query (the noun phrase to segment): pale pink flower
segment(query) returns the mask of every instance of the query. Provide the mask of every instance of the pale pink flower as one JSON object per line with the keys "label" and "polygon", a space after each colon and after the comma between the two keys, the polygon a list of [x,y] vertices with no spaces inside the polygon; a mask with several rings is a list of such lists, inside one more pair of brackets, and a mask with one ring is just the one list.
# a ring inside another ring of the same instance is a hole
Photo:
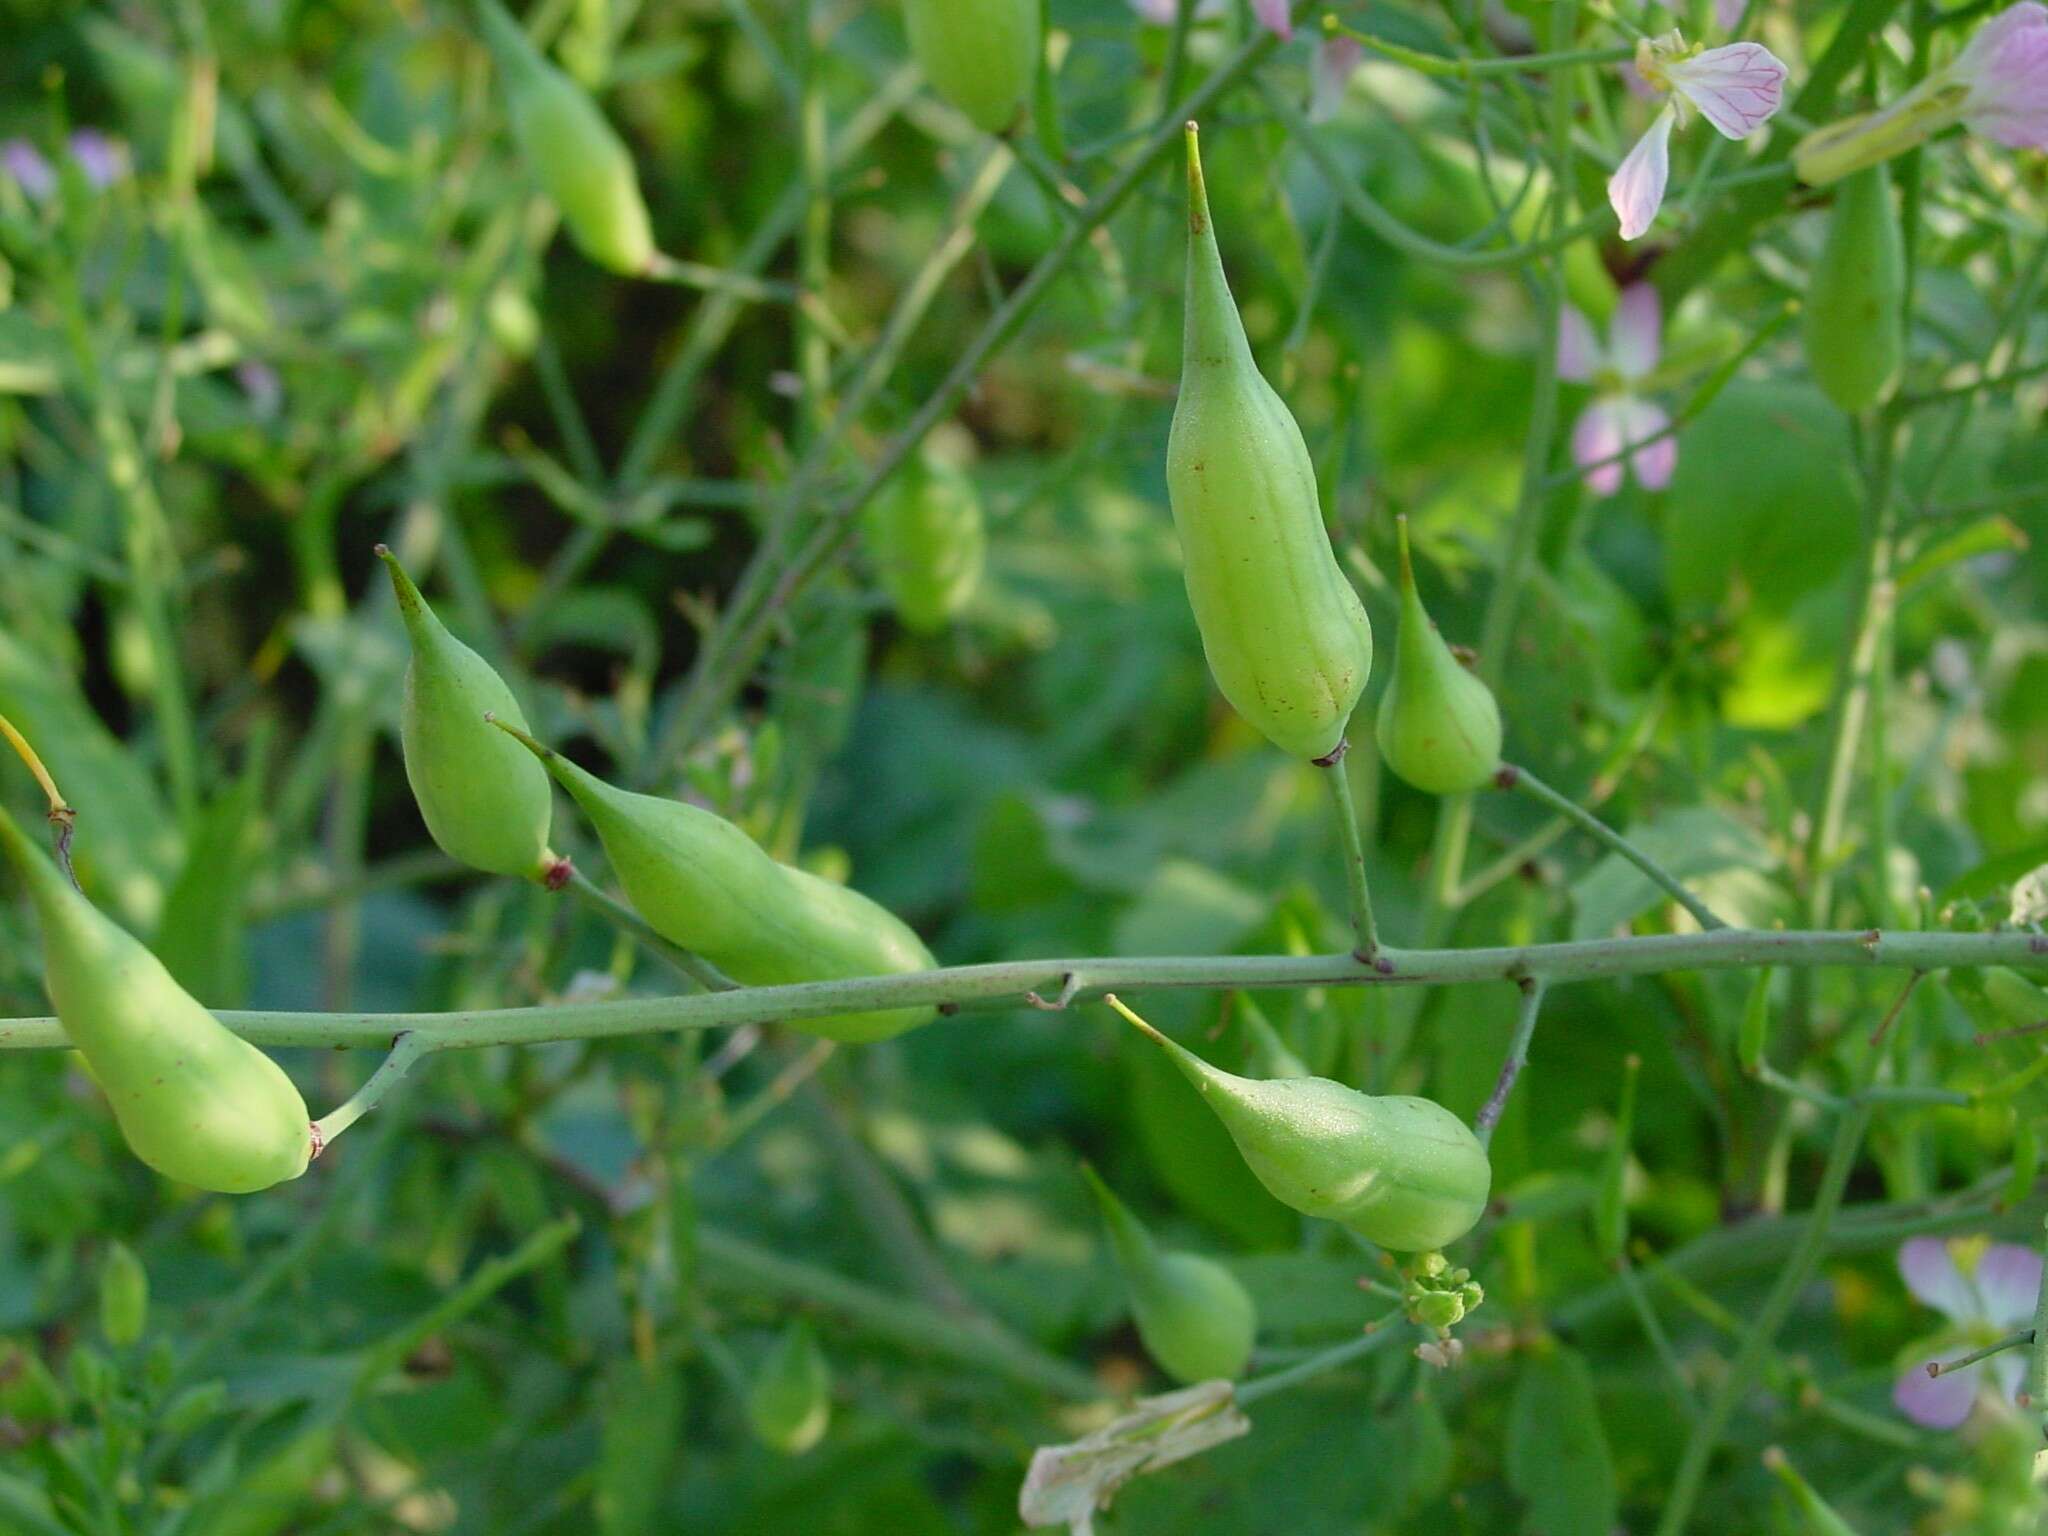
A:
{"label": "pale pink flower", "polygon": [[2048,150],[2048,9],[2034,0],[2022,0],[1980,27],[1958,57],[1885,108],[1839,121],[1809,134],[1793,151],[1799,179],[1820,186],[1905,152],[1957,122],[2005,147]]}
{"label": "pale pink flower", "polygon": [[57,181],[56,173],[45,156],[28,140],[16,137],[0,143],[0,167],[31,200],[42,201],[55,192]]}
{"label": "pale pink flower", "polygon": [[1677,441],[1667,433],[1671,419],[1663,407],[1641,396],[1641,387],[1655,371],[1661,358],[1661,306],[1654,287],[1637,283],[1621,292],[1604,349],[1585,315],[1568,306],[1561,312],[1556,369],[1560,380],[1594,385],[1597,394],[1578,417],[1572,436],[1572,452],[1591,492],[1600,498],[1614,495],[1623,484],[1625,464],[1645,490],[1659,491],[1669,483],[1676,465]]}
{"label": "pale pink flower", "polygon": [[1925,1368],[1929,1349],[1969,1353],[2025,1327],[2031,1319],[2042,1282],[2043,1262],[2039,1252],[2019,1245],[1972,1239],[1943,1240],[1922,1236],[1907,1241],[1899,1250],[1898,1265],[1908,1289],[1919,1301],[1945,1315],[1950,1325],[1939,1338],[1915,1351],[1912,1365],[1896,1381],[1892,1401],[1903,1414],[1925,1427],[1955,1429],[1967,1419],[1988,1377],[2000,1401],[2011,1405],[2022,1387],[2026,1365],[2024,1350],[2006,1350],[1976,1364],[1930,1376]]}
{"label": "pale pink flower", "polygon": [[1334,117],[1340,106],[1352,76],[1365,57],[1363,45],[1355,39],[1341,34],[1335,34],[1325,38],[1318,46],[1312,74],[1311,95],[1308,116],[1311,122],[1322,122]]}
{"label": "pale pink flower", "polygon": [[[1170,26],[1177,20],[1179,0],[1129,0],[1132,6],[1142,20],[1155,25]],[[1221,15],[1228,0],[1197,0],[1194,11],[1195,19],[1206,19]]]}
{"label": "pale pink flower", "polygon": [[1291,0],[1251,0],[1251,7],[1256,20],[1284,40],[1291,39],[1293,32],[1291,13]]}
{"label": "pale pink flower", "polygon": [[1715,21],[1719,30],[1725,33],[1732,33],[1738,28],[1749,7],[1749,0],[1715,0],[1714,11]]}
{"label": "pale pink flower", "polygon": [[1702,51],[1684,44],[1678,32],[1639,42],[1634,66],[1644,85],[1668,98],[1664,107],[1610,179],[1608,189],[1624,241],[1636,239],[1648,230],[1663,200],[1669,173],[1669,140],[1673,129],[1687,126],[1695,115],[1703,117],[1728,139],[1744,139],[1767,122],[1780,106],[1787,70],[1761,43],[1741,42]]}

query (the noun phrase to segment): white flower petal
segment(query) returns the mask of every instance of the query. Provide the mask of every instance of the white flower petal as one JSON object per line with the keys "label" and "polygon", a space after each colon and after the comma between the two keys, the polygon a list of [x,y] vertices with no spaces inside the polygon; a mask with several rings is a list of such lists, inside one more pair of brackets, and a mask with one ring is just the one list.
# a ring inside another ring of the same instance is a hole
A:
{"label": "white flower petal", "polygon": [[1958,1427],[1968,1418],[1976,1396],[1977,1368],[1972,1367],[1930,1378],[1922,1365],[1915,1364],[1894,1383],[1893,1403],[1905,1416],[1924,1427],[1950,1429]]}
{"label": "white flower petal", "polygon": [[1618,456],[1625,446],[1624,423],[1614,408],[1616,401],[1597,400],[1586,407],[1575,424],[1571,446],[1574,462],[1583,469],[1586,484],[1592,495],[1602,498],[1612,496],[1620,489],[1624,476],[1624,465]]}
{"label": "white flower petal", "polygon": [[2011,1243],[1995,1243],[1983,1254],[1970,1278],[1983,1309],[1982,1315],[2001,1331],[2018,1328],[2031,1321],[2043,1278],[2043,1256],[2034,1249]]}
{"label": "white flower petal", "polygon": [[1664,435],[1671,424],[1669,414],[1660,406],[1652,402],[1630,398],[1616,402],[1621,413],[1623,442],[1633,449],[1629,463],[1637,481],[1645,490],[1660,491],[1668,485],[1675,469],[1678,445],[1674,436]]}
{"label": "white flower petal", "polygon": [[1992,1356],[1985,1365],[2000,1395],[2001,1401],[2008,1405],[2016,1403],[2024,1386],[2028,1363],[2028,1351],[2023,1347]]}
{"label": "white flower petal", "polygon": [[1559,378],[1567,382],[1589,383],[1603,364],[1604,359],[1592,325],[1577,309],[1567,305],[1560,312],[1557,345],[1556,371]]}
{"label": "white flower petal", "polygon": [[1649,229],[1663,200],[1669,174],[1668,145],[1674,119],[1673,109],[1665,108],[1608,181],[1609,200],[1619,220],[1622,240],[1635,240]]}
{"label": "white flower petal", "polygon": [[1714,13],[1716,24],[1721,32],[1730,33],[1736,31],[1749,7],[1748,0],[1715,0]]}
{"label": "white flower petal", "polygon": [[1311,122],[1324,122],[1334,116],[1340,107],[1353,75],[1364,58],[1364,46],[1350,36],[1334,35],[1325,39],[1318,47],[1312,75],[1311,97],[1308,116]]}
{"label": "white flower petal", "polygon": [[1624,379],[1633,380],[1643,378],[1655,370],[1661,357],[1661,302],[1655,289],[1650,283],[1634,283],[1620,293],[1612,323],[1610,347],[1613,366]]}
{"label": "white flower petal", "polygon": [[1899,1250],[1898,1267],[1909,1290],[1918,1300],[1958,1322],[1976,1321],[1981,1317],[1980,1305],[1967,1278],[1961,1273],[1946,1242],[1937,1238],[1923,1236],[1909,1239]]}
{"label": "white flower petal", "polygon": [[1709,50],[1667,66],[1666,72],[1672,84],[1724,137],[1742,139],[1768,121],[1780,107],[1787,73],[1784,65],[1767,49],[1755,42],[1741,42]]}

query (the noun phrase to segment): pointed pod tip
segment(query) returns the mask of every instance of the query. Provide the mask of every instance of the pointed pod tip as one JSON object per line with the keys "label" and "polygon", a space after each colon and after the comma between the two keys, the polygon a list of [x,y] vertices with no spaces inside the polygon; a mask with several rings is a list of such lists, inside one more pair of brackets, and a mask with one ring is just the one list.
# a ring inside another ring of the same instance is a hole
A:
{"label": "pointed pod tip", "polygon": [[1189,193],[1189,227],[1191,236],[1202,236],[1211,227],[1199,143],[1199,128],[1196,120],[1190,119],[1185,123],[1185,139],[1187,151],[1187,170]]}
{"label": "pointed pod tip", "polygon": [[1400,579],[1404,593],[1416,591],[1411,552],[1407,514],[1398,514],[1396,519],[1399,556]]}

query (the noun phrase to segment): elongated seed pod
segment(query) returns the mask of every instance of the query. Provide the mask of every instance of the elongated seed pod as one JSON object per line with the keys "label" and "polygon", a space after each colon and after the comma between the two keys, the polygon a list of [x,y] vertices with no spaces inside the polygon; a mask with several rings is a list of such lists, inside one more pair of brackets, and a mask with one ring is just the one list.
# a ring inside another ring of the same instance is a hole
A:
{"label": "elongated seed pod", "polygon": [[934,91],[985,131],[997,134],[1012,125],[1033,85],[1041,51],[1040,0],[904,0],[904,17],[913,55]]}
{"label": "elongated seed pod", "polygon": [[649,218],[629,149],[582,87],[547,60],[494,0],[478,0],[483,33],[503,76],[509,119],[520,151],[536,181],[557,207],[573,240],[590,259],[615,272],[635,276],[648,270],[656,254]]}
{"label": "elongated seed pod", "polygon": [[1467,1233],[1484,1212],[1492,1173],[1486,1152],[1464,1122],[1434,1101],[1408,1096],[1370,1097],[1326,1078],[1295,1078],[1254,1081],[1220,1070],[1129,1014],[1125,1015],[1165,1050],[1221,1120],[1253,1173],[1275,1198],[1306,1215],[1341,1222],[1382,1247],[1405,1252],[1438,1249]]}
{"label": "elongated seed pod", "polygon": [[1167,456],[1168,491],[1183,554],[1186,586],[1209,664],[1220,690],[1236,710],[1284,751],[1312,758],[1326,757],[1337,748],[1370,672],[1374,644],[1366,612],[1337,563],[1322,517],[1313,465],[1296,421],[1257,368],[1225,276],[1209,215],[1194,123],[1187,128],[1190,233],[1183,371]]}
{"label": "elongated seed pod", "polygon": [[771,1351],[749,1389],[745,1405],[750,1426],[762,1442],[786,1455],[800,1456],[816,1445],[829,1427],[831,1408],[831,1378],[829,1365],[808,1322],[800,1318],[790,1324]]}
{"label": "elongated seed pod", "polygon": [[1223,1266],[1197,1255],[1161,1250],[1144,1226],[1088,1166],[1082,1168],[1100,1206],[1116,1260],[1130,1291],[1133,1319],[1146,1349],[1166,1373],[1184,1384],[1216,1379],[1234,1379],[1243,1374],[1257,1335],[1255,1304],[1240,1282]]}
{"label": "elongated seed pod", "polygon": [[[500,720],[499,727],[525,744],[587,814],[632,905],[661,936],[704,957],[740,983],[766,985],[907,973],[934,968],[932,954],[907,924],[862,894],[776,861],[737,826],[698,806],[618,789]],[[837,1041],[861,1043],[884,1039],[931,1021],[936,1009],[919,1006],[791,1021],[791,1027]]]}
{"label": "elongated seed pod", "polygon": [[1474,672],[1462,665],[1433,625],[1420,599],[1412,569],[1405,516],[1399,520],[1401,622],[1396,637],[1393,676],[1381,698],[1377,721],[1377,744],[1387,764],[1404,781],[1431,794],[1453,794],[1477,789],[1489,781],[1500,765],[1503,730],[1498,706],[1490,689]]}
{"label": "elongated seed pod", "polygon": [[82,1052],[134,1153],[164,1176],[223,1194],[255,1192],[302,1174],[312,1155],[310,1122],[303,1099],[277,1064],[227,1029],[182,988],[150,951],[81,895],[8,814],[0,810],[0,846],[30,892],[42,929],[46,989],[71,1043]]}
{"label": "elongated seed pod", "polygon": [[1840,184],[1822,249],[1812,272],[1805,306],[1805,343],[1809,369],[1820,388],[1840,409],[1853,414],[1867,409],[1889,393],[1903,365],[1905,265],[1903,239],[1885,165],[1879,164],[1851,175]]}
{"label": "elongated seed pod", "polygon": [[547,847],[553,801],[546,771],[517,744],[485,723],[486,713],[526,730],[526,720],[508,685],[490,665],[443,626],[393,554],[380,544],[376,552],[385,560],[413,650],[401,706],[401,741],[407,778],[428,830],[442,850],[462,863],[489,873],[535,879],[556,888],[568,877],[569,866]]}
{"label": "elongated seed pod", "polygon": [[987,539],[982,506],[973,481],[963,470],[930,454],[915,455],[863,512],[862,538],[878,577],[902,623],[913,631],[926,634],[938,632],[971,601],[980,583],[986,560]]}

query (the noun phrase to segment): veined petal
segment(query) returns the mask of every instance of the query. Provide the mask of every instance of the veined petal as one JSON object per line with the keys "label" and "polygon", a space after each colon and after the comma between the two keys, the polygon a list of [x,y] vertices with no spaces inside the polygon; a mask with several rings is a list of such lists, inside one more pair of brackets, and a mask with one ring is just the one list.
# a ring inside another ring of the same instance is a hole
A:
{"label": "veined petal", "polygon": [[1954,73],[1969,84],[1963,116],[1973,130],[2009,147],[2048,149],[2048,10],[2030,2],[2014,6],[1981,29],[1958,62]]}
{"label": "veined petal", "polygon": [[1623,379],[1633,380],[1645,377],[1657,367],[1661,354],[1661,304],[1655,288],[1647,283],[1634,283],[1620,293],[1611,326],[1610,354],[1613,365]]}
{"label": "veined petal", "polygon": [[1693,58],[1669,64],[1666,71],[1673,86],[1723,135],[1734,140],[1744,138],[1768,121],[1780,107],[1787,70],[1769,50],[1755,42],[1740,42],[1705,51]]}
{"label": "veined petal", "polygon": [[1596,400],[1585,408],[1575,424],[1571,445],[1574,462],[1583,468],[1586,485],[1594,496],[1604,498],[1618,492],[1624,477],[1624,466],[1619,456],[1625,445],[1623,422],[1614,410],[1615,400]]}
{"label": "veined petal", "polygon": [[1968,1418],[1976,1396],[1977,1367],[1970,1367],[1931,1378],[1922,1366],[1916,1365],[1904,1373],[1895,1384],[1892,1401],[1905,1416],[1926,1428],[1950,1429],[1958,1427]]}
{"label": "veined petal", "polygon": [[1253,13],[1258,22],[1285,40],[1292,38],[1291,0],[1251,0]]}
{"label": "veined petal", "polygon": [[1916,1299],[1958,1322],[1975,1321],[1981,1316],[1981,1308],[1969,1281],[1960,1270],[1947,1243],[1941,1239],[1923,1236],[1910,1239],[1899,1249],[1898,1266],[1903,1280]]}
{"label": "veined petal", "polygon": [[2040,1251],[2017,1244],[1995,1243],[1983,1254],[1971,1276],[1986,1319],[2001,1330],[2017,1329],[2031,1321],[2043,1279],[2043,1259]]}
{"label": "veined petal", "polygon": [[1602,365],[1603,357],[1592,324],[1576,309],[1566,304],[1560,312],[1557,345],[1556,370],[1558,377],[1566,382],[1586,383],[1591,381]]}
{"label": "veined petal", "polygon": [[1323,122],[1334,116],[1339,108],[1352,77],[1364,57],[1364,46],[1350,37],[1335,35],[1326,38],[1318,47],[1312,75],[1311,96],[1308,116],[1311,122]]}
{"label": "veined petal", "polygon": [[1669,174],[1668,146],[1674,120],[1673,108],[1663,109],[1608,182],[1609,200],[1620,222],[1620,238],[1633,241],[1649,229],[1662,202]]}

